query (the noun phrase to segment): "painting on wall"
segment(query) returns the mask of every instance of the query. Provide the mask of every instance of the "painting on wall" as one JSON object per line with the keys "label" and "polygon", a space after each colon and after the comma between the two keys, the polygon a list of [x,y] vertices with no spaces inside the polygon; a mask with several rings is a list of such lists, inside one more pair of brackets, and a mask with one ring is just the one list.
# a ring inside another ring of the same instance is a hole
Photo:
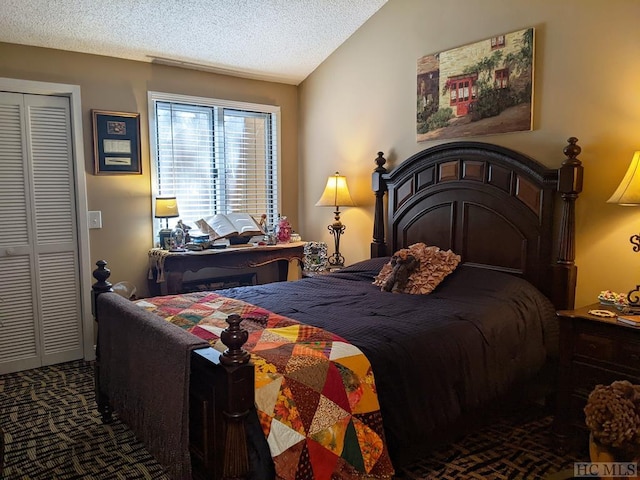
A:
{"label": "painting on wall", "polygon": [[417,142],[424,141],[532,130],[534,50],[534,28],[514,32],[498,35],[479,42],[422,57],[417,61]]}

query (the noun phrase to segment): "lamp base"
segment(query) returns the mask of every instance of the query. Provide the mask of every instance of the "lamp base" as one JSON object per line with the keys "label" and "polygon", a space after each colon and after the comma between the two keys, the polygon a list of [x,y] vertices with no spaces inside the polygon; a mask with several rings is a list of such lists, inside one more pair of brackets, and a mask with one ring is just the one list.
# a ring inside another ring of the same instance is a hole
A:
{"label": "lamp base", "polygon": [[339,252],[335,252],[328,260],[330,266],[330,270],[332,268],[336,268],[338,269],[344,267],[344,263],[345,259],[344,258]]}
{"label": "lamp base", "polygon": [[339,220],[339,214],[340,213],[336,212],[336,221],[332,224],[328,226],[329,232],[333,234],[334,238],[335,247],[335,251],[332,255],[328,260],[330,266],[340,268],[344,267],[345,257],[339,252],[340,237],[344,232],[346,228]]}

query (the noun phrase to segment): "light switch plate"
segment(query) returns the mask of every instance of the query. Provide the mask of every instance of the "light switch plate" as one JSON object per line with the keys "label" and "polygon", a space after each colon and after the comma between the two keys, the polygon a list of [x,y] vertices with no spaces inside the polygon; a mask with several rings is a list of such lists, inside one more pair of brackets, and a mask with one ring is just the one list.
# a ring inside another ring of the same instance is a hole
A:
{"label": "light switch plate", "polygon": [[88,213],[88,217],[89,229],[98,229],[102,228],[102,224],[101,211],[89,211]]}

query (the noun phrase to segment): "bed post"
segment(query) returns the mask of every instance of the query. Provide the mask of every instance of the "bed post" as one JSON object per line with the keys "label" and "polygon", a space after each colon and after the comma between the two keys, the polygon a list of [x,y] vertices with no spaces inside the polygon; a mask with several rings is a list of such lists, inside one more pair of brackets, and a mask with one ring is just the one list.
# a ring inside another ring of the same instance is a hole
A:
{"label": "bed post", "polygon": [[248,331],[241,326],[242,318],[236,314],[230,314],[226,320],[229,326],[221,332],[220,339],[227,348],[222,354],[211,348],[193,350],[191,358],[190,407],[190,443],[193,479],[246,479],[250,472],[248,441],[246,426],[250,414],[254,407],[255,391],[254,365],[250,361],[250,355],[243,347],[248,338]]}
{"label": "bed post", "polygon": [[582,163],[577,157],[582,150],[577,144],[578,138],[572,137],[567,140],[569,144],[562,150],[566,157],[558,171],[558,188],[563,200],[562,211],[559,232],[557,260],[553,267],[552,300],[557,309],[574,309],[577,274],[577,268],[575,264],[575,203],[582,190],[583,180],[583,170]]}
{"label": "bed post", "polygon": [[[95,396],[98,410],[101,415],[103,423],[107,424],[112,422],[112,411],[108,397],[100,388],[100,357],[99,334],[99,328],[96,344],[96,357],[94,365],[94,376]],[[96,264],[98,268],[93,271],[93,277],[97,280],[92,287],[92,314],[97,323],[99,320],[97,314],[97,306],[96,302],[99,294],[107,292],[113,292],[112,285],[108,280],[111,273],[107,267],[106,269],[107,262],[103,260],[98,260]]]}
{"label": "bed post", "polygon": [[248,331],[240,327],[242,319],[238,314],[231,314],[226,320],[229,326],[221,332],[220,339],[227,348],[219,359],[227,372],[228,378],[228,393],[229,400],[224,413],[226,420],[226,430],[223,478],[244,478],[249,472],[249,461],[245,423],[254,404],[255,392],[254,368],[250,362],[250,354],[242,348],[248,339]]}
{"label": "bed post", "polygon": [[377,167],[372,174],[372,187],[375,194],[374,227],[373,225],[373,241],[371,244],[371,257],[375,258],[387,255],[387,247],[385,242],[384,219],[384,197],[387,187],[384,177],[388,170],[384,167],[386,160],[383,156],[383,152],[378,152],[376,160]]}

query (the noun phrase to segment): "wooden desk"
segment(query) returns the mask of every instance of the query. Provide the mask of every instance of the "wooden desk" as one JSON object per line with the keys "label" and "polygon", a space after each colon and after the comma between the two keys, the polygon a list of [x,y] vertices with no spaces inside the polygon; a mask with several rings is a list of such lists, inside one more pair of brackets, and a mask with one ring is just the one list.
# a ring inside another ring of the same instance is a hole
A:
{"label": "wooden desk", "polygon": [[170,252],[166,250],[156,249],[149,250],[150,273],[149,278],[149,291],[152,296],[181,293],[184,273],[188,271],[196,272],[205,268],[215,268],[238,269],[255,268],[275,262],[278,262],[278,281],[287,281],[289,262],[294,259],[301,263],[303,259],[303,250],[304,242],[293,242],[285,244],[258,246],[228,247],[224,249],[209,249],[202,251]]}

